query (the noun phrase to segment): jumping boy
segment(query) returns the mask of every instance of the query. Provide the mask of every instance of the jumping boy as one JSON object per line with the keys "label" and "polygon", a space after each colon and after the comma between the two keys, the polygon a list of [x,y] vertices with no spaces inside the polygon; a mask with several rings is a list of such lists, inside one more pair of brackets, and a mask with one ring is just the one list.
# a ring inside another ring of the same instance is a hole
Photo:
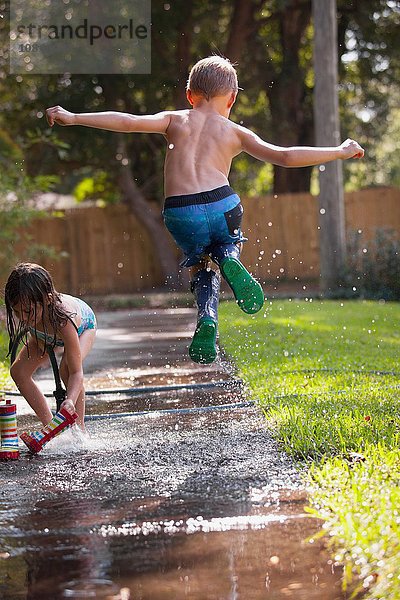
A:
{"label": "jumping boy", "polygon": [[228,119],[238,91],[237,73],[229,60],[219,56],[211,56],[196,63],[191,70],[187,85],[187,98],[192,108],[187,110],[165,111],[152,115],[134,115],[120,112],[72,113],[58,106],[47,109],[46,114],[49,125],[78,125],[127,133],[138,132],[163,134],[167,141],[164,176],[165,200],[163,213],[165,224],[186,257],[180,266],[190,267],[191,286],[198,308],[198,321],[189,352],[193,361],[200,363],[211,363],[217,355],[216,343],[220,278],[218,272],[210,268],[210,259],[217,264],[222,275],[232,289],[239,307],[246,313],[255,313],[261,309],[264,301],[263,289],[240,262],[241,245],[244,240],[241,230],[243,210],[239,197],[229,185],[228,176],[233,158],[243,151],[260,160],[286,167],[299,167],[316,165],[338,159],[361,158],[365,152],[358,143],[349,139],[336,147],[280,147],[269,144],[248,129]]}

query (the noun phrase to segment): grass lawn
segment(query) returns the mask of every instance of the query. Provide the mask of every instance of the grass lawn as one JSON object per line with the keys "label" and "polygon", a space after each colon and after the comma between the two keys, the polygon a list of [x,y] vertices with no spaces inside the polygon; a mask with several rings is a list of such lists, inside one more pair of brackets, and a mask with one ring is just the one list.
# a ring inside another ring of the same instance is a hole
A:
{"label": "grass lawn", "polygon": [[323,518],[335,550],[335,556],[344,563],[347,581],[355,571],[359,574],[362,587],[369,591],[365,598],[391,600],[400,599],[400,440],[399,396],[400,304],[391,303],[352,301],[287,300],[267,303],[266,309],[254,316],[244,314],[229,302],[220,306],[220,326],[221,344],[228,355],[232,357],[253,398],[258,401],[283,448],[294,457],[308,462],[312,514]]}
{"label": "grass lawn", "polygon": [[10,383],[9,366],[9,361],[6,357],[8,350],[8,336],[6,332],[4,323],[0,319],[0,389],[4,389],[5,385]]}

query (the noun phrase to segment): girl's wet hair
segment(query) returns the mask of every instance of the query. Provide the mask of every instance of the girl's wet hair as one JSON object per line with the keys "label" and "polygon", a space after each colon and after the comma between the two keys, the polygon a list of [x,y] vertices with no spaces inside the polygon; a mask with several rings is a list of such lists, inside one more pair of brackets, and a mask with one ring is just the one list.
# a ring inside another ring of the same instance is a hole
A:
{"label": "girl's wet hair", "polygon": [[[46,331],[45,323],[43,323],[44,334],[52,336],[53,340],[52,346],[55,347],[57,331],[65,325],[71,316],[63,308],[60,295],[56,290],[49,272],[38,264],[30,263],[20,263],[12,270],[8,278],[5,288],[5,300],[7,319],[7,327],[10,339],[9,346],[9,355],[12,350],[15,340],[20,337],[24,344],[27,345],[28,326],[22,320],[16,323],[13,308],[19,303],[34,313],[34,324],[32,328],[36,331],[36,317],[38,304],[44,311],[45,303],[48,307],[48,315],[52,331]],[[38,339],[35,335],[38,344]]]}

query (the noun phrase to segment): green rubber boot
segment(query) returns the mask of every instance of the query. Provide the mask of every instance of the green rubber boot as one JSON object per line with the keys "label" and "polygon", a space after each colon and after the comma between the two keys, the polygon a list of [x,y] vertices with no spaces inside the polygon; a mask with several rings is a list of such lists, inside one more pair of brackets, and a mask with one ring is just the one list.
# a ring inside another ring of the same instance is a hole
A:
{"label": "green rubber boot", "polygon": [[241,310],[249,314],[257,313],[262,307],[264,303],[264,293],[261,286],[252,276],[238,259],[231,257],[223,259],[220,264],[220,269],[223,276],[233,291],[236,301]]}
{"label": "green rubber boot", "polygon": [[194,335],[189,350],[189,354],[192,360],[197,363],[206,364],[212,363],[215,359],[217,355],[216,337],[217,335],[217,323],[211,317],[204,317],[198,321]]}

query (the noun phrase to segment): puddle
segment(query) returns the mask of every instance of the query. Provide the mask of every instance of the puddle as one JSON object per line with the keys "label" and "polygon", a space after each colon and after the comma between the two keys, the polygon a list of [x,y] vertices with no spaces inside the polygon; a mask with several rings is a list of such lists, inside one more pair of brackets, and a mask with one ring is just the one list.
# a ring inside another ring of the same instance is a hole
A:
{"label": "puddle", "polygon": [[[341,568],[333,564],[320,541],[311,543],[305,539],[319,531],[319,523],[301,513],[285,514],[278,502],[269,510],[258,507],[250,514],[213,517],[213,510],[196,503],[181,503],[164,498],[149,497],[117,508],[106,508],[99,502],[41,501],[21,523],[19,529],[3,537],[10,558],[0,561],[0,589],[6,598],[30,597],[44,600],[62,598],[129,598],[145,600],[232,599],[260,600],[266,598],[283,598],[337,600],[347,598],[340,590]],[[146,518],[134,522],[122,520],[125,511],[131,517],[140,514]],[[202,507],[209,517],[196,514]],[[223,507],[223,513],[233,509],[233,505]],[[165,517],[157,521],[161,511]]]}
{"label": "puddle", "polygon": [[46,600],[81,596],[65,594],[96,593],[94,597],[163,600],[251,599],[282,598],[337,600],[347,598],[340,590],[341,569],[330,561],[321,541],[311,543],[306,540],[319,530],[320,523],[304,515],[306,496],[301,488],[298,474],[286,457],[277,450],[256,411],[243,411],[196,416],[154,416],[112,420],[105,426],[98,422],[88,423],[91,435],[81,448],[72,448],[73,435],[71,431],[53,441],[40,455],[30,458],[27,452],[14,464],[1,465],[3,475],[7,465],[7,485],[2,486],[0,494],[0,541],[7,558],[0,561],[0,596],[8,599],[23,598]]}

